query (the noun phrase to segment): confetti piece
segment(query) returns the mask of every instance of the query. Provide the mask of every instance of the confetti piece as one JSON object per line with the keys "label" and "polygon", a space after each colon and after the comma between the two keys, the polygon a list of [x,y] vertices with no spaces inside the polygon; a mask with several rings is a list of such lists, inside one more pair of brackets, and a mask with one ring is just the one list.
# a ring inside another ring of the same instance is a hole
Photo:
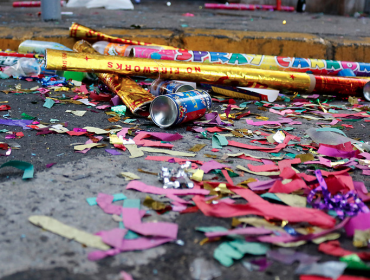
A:
{"label": "confetti piece", "polygon": [[28,220],[33,224],[47,230],[64,237],[68,239],[71,239],[76,241],[87,246],[103,250],[108,250],[110,247],[102,242],[101,237],[82,231],[70,226],[64,224],[53,218],[45,216],[30,216]]}
{"label": "confetti piece", "polygon": [[195,180],[193,181],[201,182],[203,179],[204,171],[200,169],[197,169],[195,173],[192,175],[190,179]]}
{"label": "confetti piece", "polygon": [[43,107],[45,107],[49,109],[55,104],[55,101],[49,98],[48,97],[45,101],[45,104],[44,102]]}
{"label": "confetti piece", "polygon": [[14,167],[20,169],[24,171],[22,179],[24,180],[33,178],[34,172],[34,168],[32,164],[27,162],[21,161],[8,161],[0,166],[0,169],[6,167]]}
{"label": "confetti piece", "polygon": [[126,181],[137,180],[141,178],[137,175],[131,172],[122,172],[121,171],[120,176],[124,177]]}
{"label": "confetti piece", "polygon": [[189,153],[177,151],[168,150],[160,149],[150,148],[144,147],[139,149],[142,151],[144,151],[154,153],[162,153],[171,155],[176,156],[184,156],[193,157],[197,155],[195,154]]}
{"label": "confetti piece", "polygon": [[131,155],[130,154],[129,158],[136,158],[144,156],[143,150],[142,149],[137,147],[137,145],[132,144],[130,145],[125,145],[126,149],[127,148]]}
{"label": "confetti piece", "polygon": [[207,144],[195,144],[193,147],[188,150],[189,151],[194,152],[198,152],[203,149],[206,145]]}
{"label": "confetti piece", "polygon": [[88,111],[76,110],[67,110],[64,112],[71,113],[77,116],[81,117]]}
{"label": "confetti piece", "polygon": [[114,149],[105,149],[105,151],[112,155],[122,155],[122,153]]}
{"label": "confetti piece", "polygon": [[[114,193],[112,202],[114,202],[124,200],[127,198],[123,193],[117,193],[119,194],[115,194]],[[91,198],[86,198],[87,203],[91,206],[99,205],[97,203],[97,197],[89,197]]]}

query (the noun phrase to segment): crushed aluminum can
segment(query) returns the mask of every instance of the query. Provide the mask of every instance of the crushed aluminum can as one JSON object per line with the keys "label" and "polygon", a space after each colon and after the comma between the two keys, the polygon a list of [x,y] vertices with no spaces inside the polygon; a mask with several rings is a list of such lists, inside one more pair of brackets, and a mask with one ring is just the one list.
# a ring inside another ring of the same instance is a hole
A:
{"label": "crushed aluminum can", "polygon": [[177,81],[157,79],[152,82],[150,89],[150,92],[154,95],[156,96],[174,93],[190,91],[195,89],[194,87],[188,84]]}
{"label": "crushed aluminum can", "polygon": [[171,126],[198,119],[204,115],[212,108],[212,100],[209,94],[203,90],[191,90],[193,91],[180,92],[158,96],[152,102],[150,108],[150,115],[153,122],[158,126],[162,128],[166,128]]}
{"label": "crushed aluminum can", "polygon": [[368,82],[364,87],[363,91],[363,95],[366,100],[369,101],[370,101],[370,82]]}

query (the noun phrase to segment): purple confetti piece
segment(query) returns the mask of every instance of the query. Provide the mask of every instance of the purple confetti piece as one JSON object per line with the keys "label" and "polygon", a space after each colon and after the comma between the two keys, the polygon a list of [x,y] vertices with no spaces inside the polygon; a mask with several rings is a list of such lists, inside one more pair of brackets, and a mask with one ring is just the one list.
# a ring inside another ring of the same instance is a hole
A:
{"label": "purple confetti piece", "polygon": [[272,263],[272,262],[267,260],[267,258],[261,258],[263,259],[259,259],[251,261],[251,263],[258,266],[259,267],[259,271],[265,271]]}
{"label": "purple confetti piece", "polygon": [[0,124],[11,126],[21,126],[24,130],[28,129],[32,129],[26,126],[29,125],[34,121],[32,120],[21,120],[5,119],[0,119]]}
{"label": "purple confetti piece", "polygon": [[121,155],[123,154],[118,151],[114,149],[106,149],[104,150],[112,155]]}
{"label": "purple confetti piece", "polygon": [[[307,202],[311,204],[314,208],[322,210],[334,210],[337,214],[340,219],[344,219],[346,215],[347,216],[356,216],[360,212],[368,213],[370,210],[358,196],[355,191],[350,191],[345,194],[337,194],[333,196],[330,193],[327,187],[327,185],[323,177],[322,178],[321,170],[315,170],[315,174],[317,179],[319,183],[318,187],[311,191],[307,197]],[[323,198],[321,201],[320,198],[314,199],[315,195],[321,191]]]}
{"label": "purple confetti piece", "polygon": [[57,163],[48,163],[50,164],[46,164],[46,168],[50,168],[56,164]]}

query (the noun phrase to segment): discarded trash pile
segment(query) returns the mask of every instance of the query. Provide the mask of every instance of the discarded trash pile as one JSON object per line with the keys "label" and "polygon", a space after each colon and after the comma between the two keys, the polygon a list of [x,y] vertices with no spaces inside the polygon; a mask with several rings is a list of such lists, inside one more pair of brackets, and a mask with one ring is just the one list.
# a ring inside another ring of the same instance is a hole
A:
{"label": "discarded trash pile", "polygon": [[[93,148],[104,148],[111,155],[129,154],[131,160],[142,157],[147,153],[169,154],[165,156],[146,155],[146,160],[172,163],[171,168],[164,167],[155,174],[163,188],[145,184],[135,172],[122,172],[121,176],[129,181],[125,193],[109,194],[100,193],[97,197],[87,198],[88,205],[97,205],[119,223],[117,228],[92,234],[67,225],[48,216],[30,216],[30,222],[47,230],[96,249],[88,254],[88,259],[94,261],[123,252],[148,249],[170,242],[185,245],[177,238],[179,228],[176,223],[142,221],[148,213],[142,205],[160,214],[172,211],[182,214],[200,212],[207,216],[222,218],[234,218],[229,228],[217,226],[196,228],[205,235],[199,246],[212,242],[220,242],[212,256],[227,268],[239,260],[249,270],[265,271],[274,260],[289,265],[296,261],[300,263],[296,271],[302,280],[323,279],[318,276],[344,280],[357,278],[340,275],[356,270],[356,275],[367,275],[369,270],[370,212],[368,206],[370,196],[364,183],[352,179],[350,172],[360,169],[363,175],[370,175],[370,145],[358,139],[349,138],[343,130],[354,128],[346,122],[360,122],[364,129],[370,120],[370,108],[361,102],[361,96],[370,99],[370,64],[362,63],[251,55],[188,51],[112,37],[73,23],[70,34],[75,37],[104,40],[92,46],[85,41],[78,41],[72,50],[54,43],[37,45],[36,41],[26,41],[20,45],[19,53],[0,53],[1,78],[6,79],[12,76],[23,80],[40,82],[40,86],[23,90],[19,85],[3,93],[38,93],[45,100],[43,107],[50,108],[61,103],[71,103],[94,108],[88,110],[104,110],[113,126],[105,128],[87,126],[71,129],[57,119],[46,124],[25,113],[18,119],[11,118],[9,105],[0,105],[0,110],[5,113],[0,120],[0,131],[6,133],[5,140],[25,137],[22,132],[13,132],[5,129],[14,126],[37,131],[37,135],[65,133],[73,137],[88,136],[86,143],[74,145],[74,152],[86,153]],[[190,160],[208,144],[196,144],[188,151],[174,151],[172,142],[184,138],[179,133],[151,132],[140,129],[137,118],[148,118],[161,128],[175,127],[186,122],[188,132],[212,146],[211,161]],[[321,258],[283,248],[300,246],[309,242],[317,243],[319,252],[338,257],[338,261],[318,262]],[[33,179],[34,171],[32,164],[20,161],[7,161],[0,168],[11,166],[24,170],[23,179]],[[338,240],[343,229],[356,248],[367,248],[367,252],[342,248]],[[301,119],[314,121],[317,126],[309,128],[303,136],[294,135],[295,126],[302,124]],[[15,147],[0,141],[0,156],[8,157]],[[129,199],[126,195],[134,190],[148,194],[146,200]],[[349,104],[342,105],[329,104],[334,95],[348,99]],[[65,110],[76,116],[83,116],[87,111],[83,110]],[[235,147],[244,152],[234,154],[229,153],[227,147]],[[249,262],[242,260],[245,255],[258,256],[256,260]],[[275,121],[263,115],[265,111],[278,115]],[[160,195],[168,198],[164,203],[148,195]],[[247,106],[257,106],[261,114],[251,113]],[[229,163],[230,158],[242,162],[233,169]],[[250,155],[247,150],[265,152],[264,156]],[[233,179],[237,177],[246,177],[242,183],[235,185]],[[58,92],[72,92],[76,95],[72,99]],[[222,114],[215,111],[216,103],[222,104]],[[101,140],[108,136],[111,149]],[[237,102],[232,98],[241,98],[243,102]],[[277,99],[286,103],[272,103]],[[222,158],[217,156],[217,152],[223,152]],[[322,99],[320,94],[331,94]],[[234,125],[244,123],[240,129]],[[212,278],[218,276],[213,269]],[[141,168],[138,172],[149,173]],[[261,181],[260,176],[269,178]]]}

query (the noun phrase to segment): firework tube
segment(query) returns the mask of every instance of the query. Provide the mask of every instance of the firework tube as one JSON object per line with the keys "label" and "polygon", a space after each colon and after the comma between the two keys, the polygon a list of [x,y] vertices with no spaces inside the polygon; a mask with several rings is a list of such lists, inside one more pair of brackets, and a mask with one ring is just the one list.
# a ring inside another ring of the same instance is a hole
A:
{"label": "firework tube", "polygon": [[[154,96],[145,90],[129,77],[124,76],[115,74],[101,73],[97,75],[101,81],[108,86],[113,93],[117,94],[125,105],[130,109],[132,113],[137,114],[145,110],[154,98]],[[83,56],[88,57],[86,54],[93,54],[97,53],[88,42],[82,40],[75,43],[73,49],[78,52]]]}
{"label": "firework tube", "polygon": [[[212,9],[233,10],[257,10],[255,9],[262,10],[278,10],[279,6],[267,5],[240,4],[236,3],[225,4],[211,3],[205,3],[205,8],[208,9]],[[280,10],[282,11],[286,11],[291,12],[295,11],[295,8],[290,6],[281,6],[281,2],[280,4]]]}
{"label": "firework tube", "polygon": [[[127,56],[127,49],[121,47],[122,51],[119,50],[119,44],[124,44],[139,45],[131,49],[129,56],[141,58],[147,58],[167,60],[195,62],[218,64],[236,65],[246,67],[258,69],[274,70],[305,73],[307,72],[317,75],[324,75],[337,76],[339,72],[345,69],[349,69],[353,71],[356,76],[370,76],[370,63],[353,62],[303,58],[295,57],[271,56],[251,54],[230,53],[222,52],[194,51],[175,48],[162,45],[157,45],[143,42],[139,42],[110,36],[96,31],[78,24],[74,22],[70,28],[70,36],[74,37],[97,40],[102,40],[117,43],[115,50],[118,55],[123,55]],[[154,46],[163,48],[160,50],[146,47],[149,46]],[[118,39],[118,42],[111,41],[110,38]],[[116,46],[111,44],[110,47]]]}
{"label": "firework tube", "polygon": [[36,58],[43,58],[44,56],[45,55],[30,53],[24,54],[13,52],[0,52],[0,56],[17,57],[21,58],[19,57]]}
{"label": "firework tube", "polygon": [[[18,2],[13,2],[13,7],[41,7],[41,1],[16,1]],[[61,5],[62,7],[65,6],[66,2],[67,1],[61,1]]]}
{"label": "firework tube", "polygon": [[305,73],[309,72],[316,75],[324,75],[337,76],[343,69],[350,69],[358,76],[370,76],[370,63],[365,63],[316,59],[289,57],[233,53],[213,52],[203,51],[179,50],[151,49],[140,46],[131,49],[129,56],[131,57],[181,61],[219,64],[234,65],[251,68],[260,69],[284,71]]}
{"label": "firework tube", "polygon": [[107,41],[113,43],[126,44],[131,45],[152,46],[159,46],[163,48],[170,49],[176,49],[176,48],[168,46],[164,46],[150,43],[148,43],[137,41],[127,39],[123,39],[113,36],[108,35],[97,31],[84,26],[74,22],[70,28],[70,36],[72,37],[89,40],[95,40],[99,41],[100,40]]}
{"label": "firework tube", "polygon": [[363,79],[355,79],[339,77],[335,77],[315,76],[311,74],[244,68],[244,67],[184,62],[146,59],[119,57],[114,57],[96,54],[85,54],[54,50],[47,50],[46,63],[47,69],[91,72],[92,71],[100,73],[118,73],[116,74],[143,76],[154,78],[181,80],[214,84],[221,84],[231,86],[243,86],[247,87],[252,84],[256,83],[267,86],[274,89],[296,91],[309,93],[314,91],[335,94],[354,95],[359,93],[363,94],[364,85],[370,81]]}

